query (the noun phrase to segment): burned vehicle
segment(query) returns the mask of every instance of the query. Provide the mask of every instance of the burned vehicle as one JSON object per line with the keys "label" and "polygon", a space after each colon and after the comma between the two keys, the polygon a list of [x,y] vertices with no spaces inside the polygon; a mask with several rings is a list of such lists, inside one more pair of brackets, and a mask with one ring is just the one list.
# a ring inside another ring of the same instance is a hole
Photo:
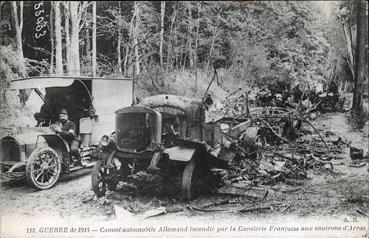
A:
{"label": "burned vehicle", "polygon": [[203,101],[172,95],[156,95],[145,99],[137,105],[116,110],[115,130],[113,134],[103,136],[97,152],[99,160],[96,164],[91,177],[93,191],[99,197],[104,196],[107,190],[114,190],[120,181],[128,181],[130,177],[142,171],[155,174],[159,174],[164,182],[169,183],[175,194],[183,199],[190,200],[211,188],[214,183],[214,178],[210,168],[227,168],[227,163],[215,156],[212,152],[220,143],[220,128],[218,124],[205,124],[205,106]]}
{"label": "burned vehicle", "polygon": [[[31,127],[20,128],[16,131],[3,137],[0,142],[0,160],[2,181],[8,181],[26,179],[29,185],[39,190],[48,189],[55,185],[61,174],[88,167],[92,167],[94,163],[94,152],[102,134],[109,133],[114,130],[114,120],[111,119],[115,111],[123,105],[131,105],[133,81],[128,79],[77,77],[35,77],[16,80],[11,82],[10,90],[28,91],[28,99],[23,103],[29,103],[33,106],[42,104],[40,111],[34,115],[38,125]],[[72,156],[67,142],[50,128],[57,119],[57,111],[62,108],[66,109],[69,115],[69,119],[76,124],[76,132],[78,136],[79,147],[78,156]],[[110,99],[113,94],[116,100],[112,103]]]}

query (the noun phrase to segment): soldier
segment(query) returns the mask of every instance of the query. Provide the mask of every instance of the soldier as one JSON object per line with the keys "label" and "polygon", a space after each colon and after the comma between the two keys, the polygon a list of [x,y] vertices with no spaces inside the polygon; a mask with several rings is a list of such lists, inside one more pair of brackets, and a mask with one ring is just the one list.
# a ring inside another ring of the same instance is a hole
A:
{"label": "soldier", "polygon": [[79,156],[79,150],[78,146],[79,144],[77,138],[76,131],[76,127],[75,123],[69,120],[68,115],[66,109],[61,109],[59,112],[59,121],[55,123],[52,127],[53,130],[65,140],[68,142],[70,149],[70,154],[77,157]]}

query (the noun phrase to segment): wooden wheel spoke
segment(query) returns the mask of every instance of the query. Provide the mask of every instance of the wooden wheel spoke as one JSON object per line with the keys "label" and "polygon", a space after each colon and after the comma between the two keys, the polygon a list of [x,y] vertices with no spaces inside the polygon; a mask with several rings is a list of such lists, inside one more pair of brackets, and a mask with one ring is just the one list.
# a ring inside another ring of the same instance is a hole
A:
{"label": "wooden wheel spoke", "polygon": [[44,182],[48,182],[50,179],[49,175],[48,177],[48,173],[47,171],[44,175],[44,178],[47,180]]}
{"label": "wooden wheel spoke", "polygon": [[35,178],[36,181],[38,181],[38,180],[43,173],[42,172],[38,174]]}
{"label": "wooden wheel spoke", "polygon": [[44,183],[44,180],[45,176],[43,172],[41,178],[42,178],[41,183]]}
{"label": "wooden wheel spoke", "polygon": [[39,169],[35,169],[33,172],[35,175],[36,173],[39,174],[37,173],[43,170],[40,168]]}
{"label": "wooden wheel spoke", "polygon": [[49,173],[53,176],[57,175],[56,174],[56,172],[54,171],[49,170],[48,173]]}

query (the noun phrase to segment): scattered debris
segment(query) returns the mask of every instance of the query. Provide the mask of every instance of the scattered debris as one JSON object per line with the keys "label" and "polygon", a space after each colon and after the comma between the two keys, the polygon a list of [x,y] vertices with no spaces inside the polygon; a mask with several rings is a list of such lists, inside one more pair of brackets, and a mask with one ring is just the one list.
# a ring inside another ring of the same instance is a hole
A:
{"label": "scattered debris", "polygon": [[272,210],[271,206],[268,206],[264,207],[257,207],[247,208],[239,210],[239,212],[244,213],[251,212],[266,211]]}
{"label": "scattered debris", "polygon": [[361,162],[363,163],[350,164],[349,167],[353,167],[358,168],[364,167],[366,164],[366,163]]}
{"label": "scattered debris", "polygon": [[220,194],[232,196],[241,196],[253,201],[258,200],[258,201],[263,200],[263,198],[269,193],[267,192],[263,193],[263,191],[253,190],[251,192],[251,189],[244,188],[232,186],[225,186],[221,188],[220,188],[215,192],[218,194]]}
{"label": "scattered debris", "polygon": [[114,209],[115,215],[117,220],[123,220],[121,221],[125,220],[124,221],[134,220],[134,214],[123,208],[119,206],[115,205],[114,204]]}
{"label": "scattered debris", "polygon": [[214,206],[217,206],[229,204],[229,200],[228,199],[218,202],[211,203],[201,206],[202,209],[207,208]]}
{"label": "scattered debris", "polygon": [[154,217],[166,214],[167,212],[165,207],[154,207],[156,208],[152,208],[146,211],[142,214],[141,213],[141,217],[143,217],[145,219],[152,217]]}
{"label": "scattered debris", "polygon": [[365,212],[359,209],[357,209],[356,212],[360,214],[366,216],[364,217],[369,217],[369,215]]}

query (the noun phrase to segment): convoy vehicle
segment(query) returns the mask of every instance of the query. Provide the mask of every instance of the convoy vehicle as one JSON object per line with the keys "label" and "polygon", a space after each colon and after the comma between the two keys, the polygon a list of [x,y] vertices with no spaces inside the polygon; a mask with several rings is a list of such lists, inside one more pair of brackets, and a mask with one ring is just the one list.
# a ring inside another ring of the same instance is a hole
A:
{"label": "convoy vehicle", "polygon": [[124,107],[116,111],[115,122],[115,131],[110,135],[104,135],[98,148],[97,156],[99,160],[96,164],[92,173],[92,189],[98,197],[103,196],[107,190],[114,190],[120,181],[127,181],[136,174],[143,171],[149,173],[160,175],[164,183],[168,183],[173,192],[183,199],[189,200],[195,198],[201,194],[209,191],[216,186],[215,178],[211,171],[212,168],[226,168],[228,163],[216,157],[215,150],[219,149],[221,142],[220,125],[215,123],[205,123],[205,110],[206,106],[202,100],[191,99],[173,95],[158,95],[145,98],[140,104],[129,107]]}
{"label": "convoy vehicle", "polygon": [[[102,135],[114,131],[114,113],[119,107],[132,105],[133,80],[125,78],[108,78],[74,77],[65,76],[59,77],[48,76],[50,77],[33,77],[16,80],[11,82],[10,89],[26,93],[26,98],[22,97],[25,103],[38,94],[44,102],[39,112],[35,114],[37,126],[20,128],[15,132],[10,133],[0,139],[0,154],[1,176],[3,181],[21,180],[25,178],[31,186],[39,190],[50,188],[55,185],[62,173],[70,172],[75,170],[93,166],[94,151]],[[74,157],[69,154],[69,144],[49,127],[57,120],[58,112],[61,108],[67,109],[70,120],[76,123],[80,146],[79,152],[80,156]]]}

